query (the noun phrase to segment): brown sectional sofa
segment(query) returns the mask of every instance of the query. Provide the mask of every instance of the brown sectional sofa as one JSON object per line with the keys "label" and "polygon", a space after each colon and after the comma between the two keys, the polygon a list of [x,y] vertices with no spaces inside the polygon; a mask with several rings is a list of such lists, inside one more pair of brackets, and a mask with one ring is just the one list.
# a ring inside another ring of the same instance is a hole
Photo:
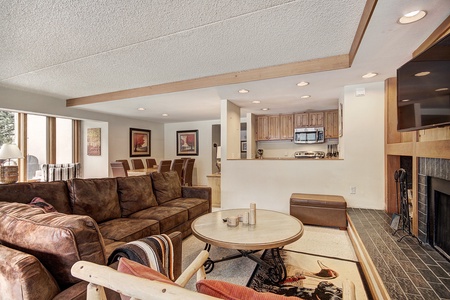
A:
{"label": "brown sectional sofa", "polygon": [[[211,189],[207,187],[181,187],[176,171],[135,177],[87,179],[72,179],[68,181],[6,184],[0,186],[0,256],[5,263],[0,264],[0,291],[5,298],[18,299],[85,299],[86,284],[71,276],[70,269],[75,261],[85,260],[105,265],[110,253],[119,245],[148,236],[162,233],[169,234],[174,242],[180,250],[177,255],[181,256],[181,240],[191,234],[190,225],[195,218],[211,211]],[[28,205],[34,197],[40,197],[53,206],[57,212],[46,213],[43,209]],[[175,271],[179,274],[182,266],[177,266]]]}

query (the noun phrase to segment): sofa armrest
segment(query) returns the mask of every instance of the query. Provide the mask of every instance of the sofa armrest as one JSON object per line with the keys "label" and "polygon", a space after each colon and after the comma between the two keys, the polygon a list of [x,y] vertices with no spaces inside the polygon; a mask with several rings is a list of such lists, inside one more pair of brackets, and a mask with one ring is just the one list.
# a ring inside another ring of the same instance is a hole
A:
{"label": "sofa armrest", "polygon": [[209,201],[209,212],[213,211],[212,210],[212,191],[211,187],[203,186],[182,186],[182,197],[185,198],[196,198],[205,199]]}
{"label": "sofa armrest", "polygon": [[2,259],[0,266],[0,287],[2,299],[18,299],[29,300],[33,299],[40,300],[44,300],[51,299],[57,295],[60,290],[55,280],[37,258],[29,254],[1,245],[0,246],[0,256]]}

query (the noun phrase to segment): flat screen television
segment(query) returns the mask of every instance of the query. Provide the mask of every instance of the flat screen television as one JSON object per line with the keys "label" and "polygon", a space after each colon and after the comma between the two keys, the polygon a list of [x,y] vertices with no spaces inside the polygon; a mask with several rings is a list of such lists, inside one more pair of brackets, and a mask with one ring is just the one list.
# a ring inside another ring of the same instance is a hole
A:
{"label": "flat screen television", "polygon": [[398,131],[411,131],[435,127],[450,126],[450,33],[446,36],[414,58],[400,67],[397,71],[397,112],[398,122],[397,127]]}

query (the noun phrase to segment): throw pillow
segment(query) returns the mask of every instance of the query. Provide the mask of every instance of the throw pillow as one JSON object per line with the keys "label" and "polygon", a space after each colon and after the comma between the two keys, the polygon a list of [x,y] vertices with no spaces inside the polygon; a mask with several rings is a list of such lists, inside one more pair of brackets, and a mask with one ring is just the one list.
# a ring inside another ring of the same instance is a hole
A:
{"label": "throw pillow", "polygon": [[179,177],[177,171],[171,171],[169,172],[162,172],[164,173],[155,172],[151,173],[152,180],[155,193],[157,201],[160,204],[167,202],[171,200],[179,198],[182,196],[181,189],[181,185]]}
{"label": "throw pillow", "polygon": [[46,213],[51,212],[57,212],[57,211],[52,205],[48,203],[43,199],[39,197],[34,197],[30,203],[28,203],[32,206],[42,208]]}
{"label": "throw pillow", "polygon": [[[126,258],[122,256],[119,261],[117,270],[120,272],[147,279],[165,283],[177,286],[180,286],[173,282],[168,278],[164,275],[159,272],[148,267]],[[121,300],[127,300],[131,298],[126,296],[122,295],[121,294]]]}
{"label": "throw pillow", "polygon": [[267,292],[258,292],[250,288],[222,281],[214,280],[204,279],[196,282],[196,288],[198,292],[204,294],[222,299],[231,300],[283,300],[300,299],[297,297],[288,297]]}

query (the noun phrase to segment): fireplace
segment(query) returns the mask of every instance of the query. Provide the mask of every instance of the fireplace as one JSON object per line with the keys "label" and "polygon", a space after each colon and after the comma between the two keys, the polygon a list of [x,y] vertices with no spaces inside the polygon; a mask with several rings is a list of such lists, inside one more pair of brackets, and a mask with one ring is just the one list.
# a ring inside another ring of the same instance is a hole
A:
{"label": "fireplace", "polygon": [[443,159],[419,158],[418,191],[418,214],[419,232],[418,237],[423,243],[428,243],[450,261],[450,240],[447,238],[450,234],[450,160]]}
{"label": "fireplace", "polygon": [[428,239],[431,246],[432,246],[449,260],[450,260],[450,239],[448,238],[450,235],[450,181],[445,180],[433,177],[431,177],[430,182],[428,196],[429,194],[428,217]]}

